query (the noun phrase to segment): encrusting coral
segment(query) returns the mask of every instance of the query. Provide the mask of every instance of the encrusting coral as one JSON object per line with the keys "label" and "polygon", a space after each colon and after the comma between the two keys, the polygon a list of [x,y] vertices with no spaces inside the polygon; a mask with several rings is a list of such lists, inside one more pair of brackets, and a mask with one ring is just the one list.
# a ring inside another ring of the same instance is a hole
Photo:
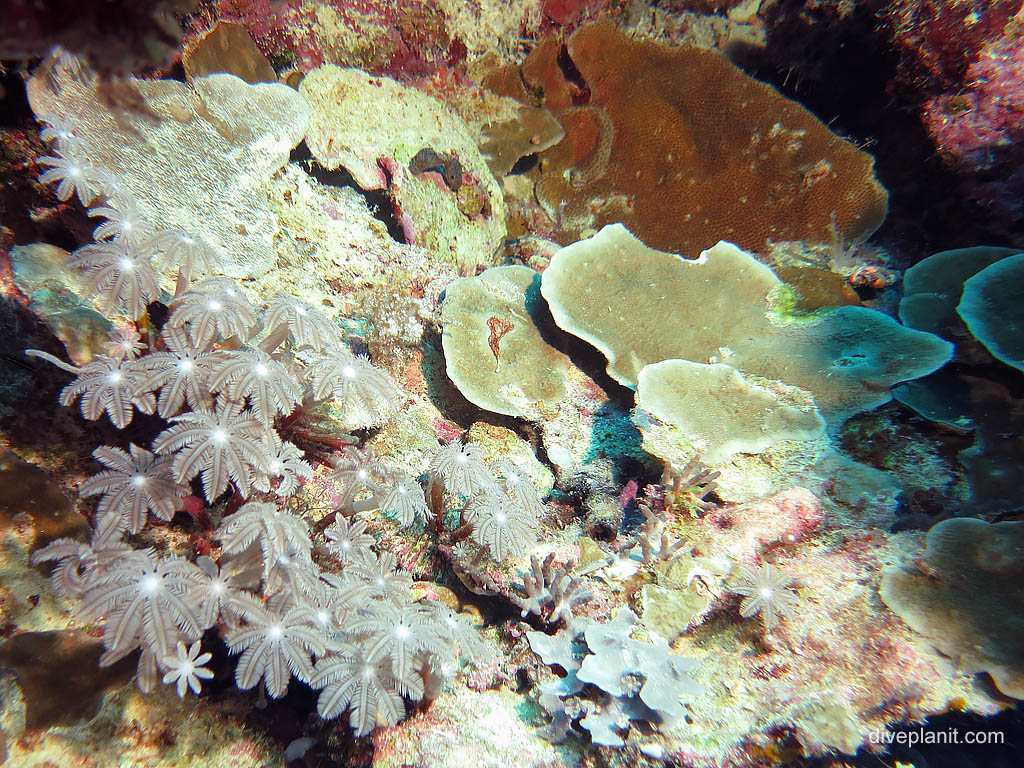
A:
{"label": "encrusting coral", "polygon": [[1024,370],[1024,344],[1021,340],[1024,329],[1024,315],[1022,311],[1024,276],[1024,253],[1002,259],[983,269],[965,282],[962,298],[956,310],[971,332],[995,358],[1019,370]]}
{"label": "encrusting coral", "polygon": [[[429,247],[463,268],[492,263],[491,256],[505,235],[504,204],[498,185],[464,122],[435,97],[385,77],[375,78],[360,70],[324,65],[305,75],[298,91],[309,106],[311,118],[305,141],[319,164],[328,170],[344,167],[362,189],[389,189],[406,242]],[[414,173],[408,165],[425,149],[440,157],[455,157],[459,166],[454,183],[435,173]]]}
{"label": "encrusting coral", "polygon": [[231,256],[219,260],[218,272],[235,277],[254,277],[267,271],[275,262],[272,239],[281,225],[259,185],[288,161],[290,151],[304,138],[309,122],[309,107],[293,89],[275,82],[250,85],[232,75],[218,74],[195,78],[190,86],[171,80],[123,80],[117,100],[108,91],[112,87],[67,57],[46,62],[27,84],[33,111],[68,137],[56,144],[50,179],[62,178],[59,194],[70,195],[71,184],[85,205],[103,191],[108,209],[137,212],[152,230],[189,230],[201,223],[202,231],[191,231],[191,237]]}
{"label": "encrusting coral", "polygon": [[759,453],[767,447],[784,440],[813,440],[824,433],[825,424],[813,403],[796,404],[796,388],[787,388],[779,382],[758,383],[731,366],[723,364],[706,365],[683,360],[667,360],[645,366],[638,374],[636,406],[661,420],[675,425],[697,443],[705,461],[716,465],[735,452]]}
{"label": "encrusting coral", "polygon": [[447,286],[441,308],[442,340],[447,374],[468,400],[490,411],[523,417],[538,403],[555,403],[565,395],[568,358],[543,340],[533,315],[539,311],[541,276],[528,267],[512,265],[489,268],[477,277],[459,278]]}
{"label": "encrusting coral", "polygon": [[[762,250],[769,241],[800,240],[829,243],[837,232],[847,241],[867,236],[881,224],[887,209],[887,194],[875,178],[871,156],[838,137],[807,110],[745,74],[717,52],[686,46],[669,48],[630,36],[606,20],[581,26],[564,41],[555,36],[540,43],[521,66],[523,81],[537,92],[565,129],[565,138],[541,154],[536,194],[553,220],[559,241],[565,245],[613,223],[622,223],[653,249],[694,254],[723,239],[750,250]],[[563,57],[570,62],[572,77],[563,74]]]}

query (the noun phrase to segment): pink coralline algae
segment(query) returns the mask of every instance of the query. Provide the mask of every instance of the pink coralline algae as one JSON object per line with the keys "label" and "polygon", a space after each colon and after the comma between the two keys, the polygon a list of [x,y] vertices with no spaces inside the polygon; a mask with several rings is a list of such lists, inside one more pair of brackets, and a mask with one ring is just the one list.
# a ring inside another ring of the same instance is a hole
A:
{"label": "pink coralline algae", "polygon": [[286,52],[300,69],[309,70],[324,63],[323,51],[315,33],[315,13],[303,4],[292,0],[221,0],[218,4],[218,18],[239,23],[247,29],[263,52],[270,57],[272,62]]}
{"label": "pink coralline algae", "polygon": [[928,100],[924,108],[923,119],[940,155],[964,177],[971,195],[1007,224],[1024,222],[1024,42],[1024,3],[1020,10],[968,65],[962,81]]}
{"label": "pink coralline algae", "polygon": [[968,79],[977,85],[966,93],[953,96],[947,95],[932,100],[925,116],[929,130],[935,138],[939,151],[964,169],[978,173],[997,173],[995,178],[979,179],[974,194],[982,204],[1007,211],[1014,220],[1024,217],[1024,154],[1019,143],[1024,136],[1024,49],[1019,41],[1003,41],[983,53],[981,59],[970,67]]}
{"label": "pink coralline algae", "polygon": [[413,77],[433,74],[439,70],[454,66],[466,56],[466,46],[458,39],[449,34],[447,14],[430,0],[401,0],[397,2],[378,2],[374,0],[315,0],[308,2],[293,0],[218,0],[219,17],[243,25],[272,62],[289,63],[306,72],[324,63],[353,64],[358,62],[347,60],[352,52],[345,50],[344,38],[363,41],[358,63],[363,68],[374,73]]}
{"label": "pink coralline algae", "polygon": [[794,487],[743,508],[726,507],[715,511],[706,516],[705,521],[719,530],[715,534],[721,548],[737,560],[745,562],[756,562],[758,556],[767,550],[791,545],[805,540],[823,521],[824,513],[821,501],[805,488]]}
{"label": "pink coralline algae", "polygon": [[902,50],[901,77],[919,90],[955,92],[964,82],[968,68],[987,44],[1004,33],[1004,27],[1021,5],[1019,0],[895,0],[884,12],[891,25],[895,41]]}

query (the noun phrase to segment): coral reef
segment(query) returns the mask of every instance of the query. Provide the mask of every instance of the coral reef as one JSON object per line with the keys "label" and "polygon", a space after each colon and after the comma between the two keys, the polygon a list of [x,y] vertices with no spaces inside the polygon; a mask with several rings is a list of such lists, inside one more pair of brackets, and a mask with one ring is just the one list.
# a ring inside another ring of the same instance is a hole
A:
{"label": "coral reef", "polygon": [[[845,23],[892,24],[864,3],[502,1],[209,0],[181,23],[188,37],[168,81],[95,68],[63,48],[35,67],[10,134],[0,120],[2,178],[20,179],[0,202],[0,757],[17,766],[204,762],[214,766],[673,765],[706,768],[925,764],[919,756],[888,749],[888,729],[935,728],[935,715],[993,716],[1023,696],[1019,644],[1021,385],[1015,323],[1019,253],[991,248],[943,252],[898,276],[922,244],[892,238],[865,244],[887,207],[868,153],[837,137],[805,110],[711,52],[677,45],[732,46],[738,59],[786,60],[786,19],[827,19],[839,45]],[[973,71],[978,58],[1002,50],[988,85],[1006,94],[1003,65],[1013,61],[1004,5],[963,2],[916,16],[902,32],[932,24],[929,97]],[[958,22],[958,5],[979,14],[960,51],[937,36]],[[888,400],[897,394],[942,426]]]}
{"label": "coral reef", "polygon": [[510,8],[507,3],[491,0],[469,4],[448,0],[403,0],[399,2],[342,2],[338,0],[312,0],[300,3],[279,3],[268,0],[216,0],[217,17],[241,24],[252,34],[269,58],[306,71],[326,63],[360,67],[371,73],[405,77],[426,75],[455,66],[468,58],[470,63],[496,51],[509,57],[518,50],[521,36],[539,28],[541,0],[527,0]]}
{"label": "coral reef", "polygon": [[239,25],[220,21],[198,38],[192,40],[182,53],[182,65],[190,82],[196,77],[220,73],[231,73],[250,84],[265,82],[277,82],[278,77],[269,61],[259,50],[246,30]]}
{"label": "coral reef", "polygon": [[957,312],[966,280],[992,264],[1009,256],[1019,253],[1018,249],[982,246],[938,252],[920,260],[904,273],[903,294],[899,306],[899,316],[902,323],[909,327],[934,333],[958,344],[956,354],[958,360],[977,359],[977,352],[972,350],[967,342],[969,334]]}

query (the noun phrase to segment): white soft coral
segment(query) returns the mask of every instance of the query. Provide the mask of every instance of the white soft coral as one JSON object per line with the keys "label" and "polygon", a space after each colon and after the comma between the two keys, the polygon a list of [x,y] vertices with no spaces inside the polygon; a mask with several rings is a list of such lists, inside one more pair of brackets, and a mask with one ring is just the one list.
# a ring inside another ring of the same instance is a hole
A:
{"label": "white soft coral", "polygon": [[178,641],[175,655],[166,657],[161,661],[168,670],[162,679],[165,684],[176,683],[179,697],[183,699],[186,689],[191,689],[197,696],[201,691],[200,679],[209,679],[213,677],[213,672],[203,666],[212,658],[212,654],[206,652],[199,655],[200,641],[195,641],[187,650],[183,643]]}
{"label": "white soft coral", "polygon": [[58,198],[63,201],[69,200],[72,194],[76,194],[83,205],[87,205],[102,192],[109,190],[113,182],[108,173],[74,157],[57,155],[40,157],[38,163],[49,168],[38,178],[42,184],[58,182],[56,193]]}
{"label": "white soft coral", "polygon": [[740,613],[745,619],[760,613],[766,628],[769,632],[774,626],[778,616],[789,616],[797,604],[797,597],[790,589],[793,585],[794,579],[765,562],[758,568],[746,565],[739,565],[739,583],[733,586],[732,591],[745,597],[740,606]]}

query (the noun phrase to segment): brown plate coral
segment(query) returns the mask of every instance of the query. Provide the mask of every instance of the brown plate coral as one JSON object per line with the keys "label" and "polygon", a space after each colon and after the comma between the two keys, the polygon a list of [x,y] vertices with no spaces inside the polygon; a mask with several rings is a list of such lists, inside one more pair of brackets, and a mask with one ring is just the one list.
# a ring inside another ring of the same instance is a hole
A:
{"label": "brown plate coral", "polygon": [[808,110],[747,75],[716,52],[693,47],[669,47],[630,37],[610,22],[598,22],[580,28],[563,42],[554,38],[539,44],[520,68],[524,83],[564,126],[566,138],[542,154],[536,196],[556,223],[560,243],[567,244],[612,223],[623,223],[646,244],[657,249],[693,255],[723,238],[749,250],[762,250],[768,241],[799,240],[826,242],[866,237],[882,223],[887,210],[887,194],[875,177],[872,157],[833,133]]}

